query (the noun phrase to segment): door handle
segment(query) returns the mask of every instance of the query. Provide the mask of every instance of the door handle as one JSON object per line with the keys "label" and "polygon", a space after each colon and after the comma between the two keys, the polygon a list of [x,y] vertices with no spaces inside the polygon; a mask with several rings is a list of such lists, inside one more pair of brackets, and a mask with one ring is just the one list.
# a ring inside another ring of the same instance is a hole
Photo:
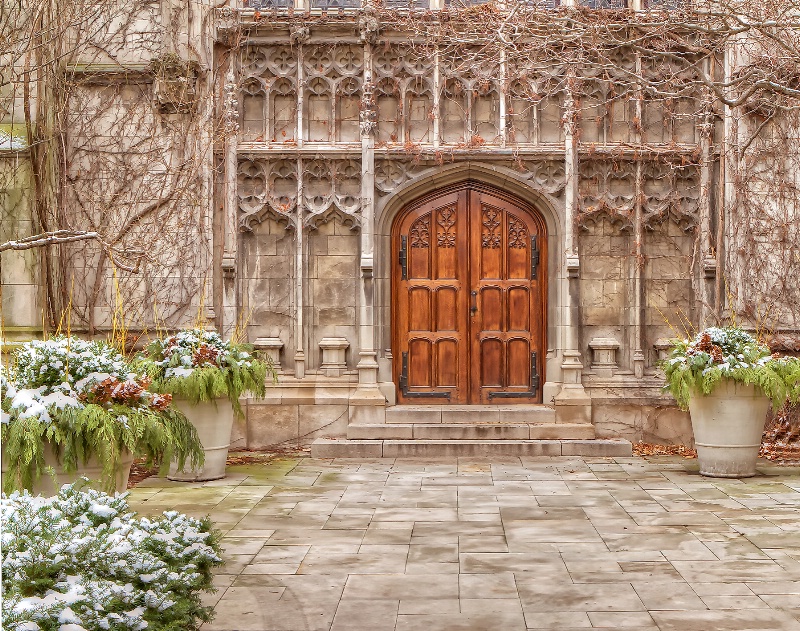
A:
{"label": "door handle", "polygon": [[478,309],[477,304],[477,291],[471,291],[471,303],[470,312],[471,316],[473,316],[477,313]]}

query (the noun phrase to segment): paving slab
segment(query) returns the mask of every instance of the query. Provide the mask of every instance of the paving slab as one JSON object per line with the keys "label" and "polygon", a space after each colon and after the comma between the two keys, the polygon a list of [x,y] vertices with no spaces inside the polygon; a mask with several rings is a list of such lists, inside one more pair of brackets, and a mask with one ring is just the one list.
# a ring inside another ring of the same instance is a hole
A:
{"label": "paving slab", "polygon": [[129,502],[138,513],[155,514],[171,509],[210,516],[220,530],[226,564],[215,572],[216,593],[205,595],[203,601],[215,608],[216,616],[202,631],[531,631],[539,629],[613,629],[649,631],[800,631],[800,470],[761,466],[757,477],[745,480],[716,480],[699,476],[695,462],[678,457],[526,456],[476,454],[468,457],[314,459],[301,456],[232,467],[224,481],[180,484],[150,477],[132,491]]}

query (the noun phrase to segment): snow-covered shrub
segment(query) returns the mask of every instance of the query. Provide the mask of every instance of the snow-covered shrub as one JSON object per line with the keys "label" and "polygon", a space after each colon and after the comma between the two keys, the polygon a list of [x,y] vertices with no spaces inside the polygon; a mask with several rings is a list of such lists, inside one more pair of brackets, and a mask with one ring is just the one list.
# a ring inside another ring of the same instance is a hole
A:
{"label": "snow-covered shrub", "polygon": [[55,449],[66,474],[75,471],[79,462],[96,456],[103,467],[104,488],[113,489],[116,471],[126,450],[146,457],[149,464],[159,463],[166,468],[173,459],[183,466],[188,460],[192,465],[202,462],[203,454],[195,429],[179,411],[170,406],[171,396],[150,391],[151,379],[145,375],[137,375],[118,351],[106,343],[59,336],[49,340],[28,342],[16,351],[9,375],[0,369],[0,385],[2,389],[0,435],[9,471],[3,483],[5,491],[30,488],[44,472],[46,442]]}
{"label": "snow-covered shrub", "polygon": [[153,380],[154,390],[183,397],[194,403],[210,401],[223,396],[230,400],[237,414],[243,414],[238,399],[243,392],[249,392],[260,398],[265,396],[267,375],[275,379],[274,368],[268,363],[254,357],[252,346],[224,341],[217,333],[199,329],[183,330],[163,340],[157,340],[149,345],[139,364]]}
{"label": "snow-covered shrub", "polygon": [[16,493],[3,497],[0,506],[2,521],[2,615],[4,628],[10,631],[34,630],[49,631],[141,630],[192,630],[211,617],[211,608],[201,606],[200,592],[211,590],[211,568],[221,563],[218,539],[208,519],[198,520],[171,510],[158,519],[138,518],[128,508],[125,494],[113,497],[98,491],[82,488],[79,483],[63,486],[58,496],[47,498]]}
{"label": "snow-covered shrub", "polygon": [[690,340],[675,340],[669,357],[661,363],[666,377],[666,387],[683,409],[687,408],[691,396],[698,394],[710,394],[719,381],[727,379],[757,386],[771,399],[774,407],[778,410],[787,400],[795,402],[800,398],[800,359],[772,354],[768,347],[743,330],[733,327],[723,328],[709,327]]}

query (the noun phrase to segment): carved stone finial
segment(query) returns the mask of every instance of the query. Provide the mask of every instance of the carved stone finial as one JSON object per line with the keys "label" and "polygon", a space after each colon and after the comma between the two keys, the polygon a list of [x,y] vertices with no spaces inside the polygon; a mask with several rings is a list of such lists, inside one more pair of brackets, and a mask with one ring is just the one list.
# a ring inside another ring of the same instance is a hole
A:
{"label": "carved stone finial", "polygon": [[224,93],[223,106],[223,123],[225,132],[229,134],[234,134],[238,132],[239,126],[238,97],[237,99],[238,88],[232,68],[226,73],[226,81],[223,88]]}
{"label": "carved stone finial", "polygon": [[290,39],[292,43],[297,45],[306,43],[310,38],[311,35],[309,27],[305,26],[293,25],[290,31]]}
{"label": "carved stone finial", "polygon": [[376,102],[374,92],[375,87],[373,82],[369,80],[364,83],[362,90],[362,96],[360,108],[360,129],[361,135],[365,137],[373,134],[377,124],[377,115]]}
{"label": "carved stone finial", "polygon": [[359,18],[359,29],[361,41],[371,43],[375,41],[380,30],[380,22],[375,4],[368,0],[365,4]]}

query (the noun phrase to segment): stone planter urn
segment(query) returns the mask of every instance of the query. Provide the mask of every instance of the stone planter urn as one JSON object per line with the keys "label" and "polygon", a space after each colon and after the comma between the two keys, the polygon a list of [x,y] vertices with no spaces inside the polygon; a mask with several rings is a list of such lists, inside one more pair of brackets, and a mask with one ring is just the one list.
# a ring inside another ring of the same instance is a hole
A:
{"label": "stone planter urn", "polygon": [[[89,479],[87,486],[100,490],[108,490],[101,481],[103,468],[96,456],[92,456],[85,464],[79,459],[76,472],[67,473],[63,472],[63,465],[51,443],[45,443],[44,450],[45,466],[53,469],[54,475],[43,474],[34,484],[31,493],[51,497],[57,495],[63,485],[73,483],[84,477]],[[133,460],[133,454],[125,449],[121,455],[121,459],[115,475],[114,492],[121,493],[126,491]],[[2,474],[4,478],[8,473],[8,461],[3,448],[2,457]]]}
{"label": "stone planter urn", "polygon": [[213,401],[191,404],[188,400],[176,397],[172,400],[175,407],[181,411],[196,428],[205,456],[204,464],[197,468],[178,471],[175,461],[171,465],[167,478],[171,480],[193,482],[208,481],[224,478],[234,415],[233,406],[228,398],[220,397]]}
{"label": "stone planter urn", "polygon": [[730,478],[749,477],[756,475],[756,465],[767,413],[770,408],[770,400],[758,387],[724,378],[709,395],[695,395],[690,398],[689,407],[701,474],[706,476]]}

